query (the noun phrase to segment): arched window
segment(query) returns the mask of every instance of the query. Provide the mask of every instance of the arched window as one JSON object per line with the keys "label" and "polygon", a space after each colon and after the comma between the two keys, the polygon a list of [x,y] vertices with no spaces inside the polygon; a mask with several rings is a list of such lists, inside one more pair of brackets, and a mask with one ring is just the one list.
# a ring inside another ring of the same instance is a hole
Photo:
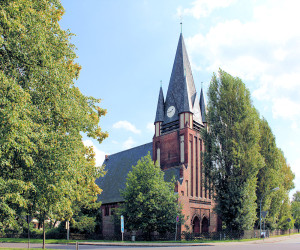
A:
{"label": "arched window", "polygon": [[199,216],[195,216],[195,217],[192,224],[193,228],[193,233],[196,234],[200,234],[200,221],[198,217]]}
{"label": "arched window", "polygon": [[204,216],[202,220],[201,233],[204,233],[209,232],[209,222],[207,218],[205,217]]}

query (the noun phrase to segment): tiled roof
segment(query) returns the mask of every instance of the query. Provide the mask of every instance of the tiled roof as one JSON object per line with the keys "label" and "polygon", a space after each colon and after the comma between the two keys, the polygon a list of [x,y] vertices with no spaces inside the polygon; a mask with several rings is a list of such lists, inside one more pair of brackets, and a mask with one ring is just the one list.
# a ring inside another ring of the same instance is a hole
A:
{"label": "tiled roof", "polygon": [[[148,143],[137,147],[114,154],[110,155],[108,159],[104,161],[105,167],[107,171],[106,175],[97,179],[96,183],[103,191],[98,197],[98,201],[100,201],[104,204],[111,203],[120,202],[124,201],[121,195],[120,190],[124,190],[128,173],[132,170],[132,166],[136,165],[139,160],[150,152],[152,157],[152,143]],[[179,180],[180,171],[178,166],[177,168],[171,168],[165,171],[165,175],[164,177],[165,181],[171,181],[174,175],[175,180]]]}
{"label": "tiled roof", "polygon": [[110,155],[107,160],[104,161],[105,169],[107,172],[105,176],[101,177],[96,180],[96,184],[104,191],[98,196],[98,201],[102,201],[102,204],[118,202],[123,201],[123,199],[120,193],[120,190],[124,189],[128,172],[131,171],[133,165],[137,164],[138,160],[145,156],[150,152],[152,157],[152,141],[151,143],[145,144],[128,150],[122,151],[118,153]]}

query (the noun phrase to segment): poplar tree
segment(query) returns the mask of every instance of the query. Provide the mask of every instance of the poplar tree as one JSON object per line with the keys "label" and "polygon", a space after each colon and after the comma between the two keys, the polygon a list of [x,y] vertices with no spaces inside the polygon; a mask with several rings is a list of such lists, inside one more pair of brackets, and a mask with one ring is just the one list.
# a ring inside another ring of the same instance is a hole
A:
{"label": "poplar tree", "polygon": [[83,95],[74,83],[78,78],[81,67],[75,61],[76,57],[74,45],[70,42],[71,33],[60,28],[59,21],[65,12],[59,0],[1,0],[0,5],[0,134],[0,218],[2,225],[7,228],[16,215],[14,207],[23,207],[27,212],[31,211],[43,221],[51,214],[59,214],[61,218],[70,219],[75,208],[71,206],[78,201],[95,202],[100,190],[93,180],[101,174],[101,169],[95,167],[95,160],[92,150],[84,146],[82,140],[82,133],[101,142],[107,135],[98,125],[100,117],[107,112],[98,106],[100,100]]}
{"label": "poplar tree", "polygon": [[[289,165],[287,163],[282,151],[277,147],[275,137],[267,122],[264,118],[259,121],[260,127],[260,135],[261,135],[259,143],[260,147],[260,153],[263,158],[263,167],[259,171],[257,177],[257,202],[259,206],[262,197],[262,211],[268,211],[266,219],[266,227],[274,230],[278,226],[277,222],[280,220],[283,213],[280,213],[282,207],[284,203],[283,201],[288,199],[288,193],[294,186],[293,182],[294,176]],[[279,190],[275,192],[270,192],[274,187],[279,187]],[[286,210],[286,209],[290,209],[290,206],[285,206],[285,214],[291,212]],[[257,217],[259,218],[259,209],[257,209]],[[259,219],[258,221],[257,225],[259,225]]]}
{"label": "poplar tree", "polygon": [[212,78],[208,92],[208,112],[207,116],[209,129],[203,133],[206,151],[204,155],[204,165],[205,175],[213,185],[214,197],[216,201],[216,211],[229,230],[239,230],[252,229],[256,220],[256,191],[257,175],[259,170],[262,166],[263,160],[259,152],[259,141],[260,137],[259,128],[259,116],[252,104],[249,91],[241,80],[232,76],[220,69],[218,77],[214,74]]}
{"label": "poplar tree", "polygon": [[293,217],[295,221],[295,224],[294,224],[297,229],[300,229],[300,191],[295,191],[297,192],[293,194],[293,198],[291,206],[292,210]]}

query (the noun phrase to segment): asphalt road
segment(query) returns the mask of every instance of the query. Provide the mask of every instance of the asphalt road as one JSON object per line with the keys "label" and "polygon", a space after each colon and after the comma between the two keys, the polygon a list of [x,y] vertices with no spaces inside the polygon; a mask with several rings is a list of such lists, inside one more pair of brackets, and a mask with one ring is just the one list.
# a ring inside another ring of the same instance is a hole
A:
{"label": "asphalt road", "polygon": [[[172,249],[179,250],[192,250],[196,249],[205,250],[239,250],[237,249],[246,250],[300,250],[300,235],[292,235],[294,236],[266,239],[265,241],[259,240],[261,241],[242,242],[222,243],[204,244],[192,246],[175,246],[171,244],[167,246],[118,246],[96,245],[79,245],[79,250],[95,250],[99,249],[118,250],[126,249],[143,250],[151,248],[162,250],[168,250]],[[52,244],[47,244],[46,248],[57,249],[76,249],[76,245]],[[28,244],[22,243],[0,243],[0,247],[21,248],[26,248]],[[40,248],[42,244],[31,244],[31,248]]]}

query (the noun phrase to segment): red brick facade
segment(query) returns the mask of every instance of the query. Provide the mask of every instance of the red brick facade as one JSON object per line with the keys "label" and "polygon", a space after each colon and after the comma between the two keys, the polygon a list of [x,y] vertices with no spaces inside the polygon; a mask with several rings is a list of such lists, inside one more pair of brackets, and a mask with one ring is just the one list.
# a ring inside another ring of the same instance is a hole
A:
{"label": "red brick facade", "polygon": [[[194,125],[187,122],[183,128],[176,129],[164,134],[156,133],[153,139],[153,160],[156,161],[159,159],[161,168],[163,170],[170,168],[180,168],[180,180],[176,183],[175,192],[178,192],[179,199],[177,200],[182,207],[186,222],[181,227],[182,232],[188,230],[195,233],[210,232],[216,232],[220,223],[217,216],[213,211],[214,204],[210,192],[206,189],[204,184],[205,178],[202,169],[201,153],[204,151],[204,144],[199,131],[193,128]],[[179,146],[182,142],[185,146]],[[160,160],[157,154],[160,153]],[[180,151],[184,149],[184,153]],[[192,121],[192,119],[187,120]]]}

